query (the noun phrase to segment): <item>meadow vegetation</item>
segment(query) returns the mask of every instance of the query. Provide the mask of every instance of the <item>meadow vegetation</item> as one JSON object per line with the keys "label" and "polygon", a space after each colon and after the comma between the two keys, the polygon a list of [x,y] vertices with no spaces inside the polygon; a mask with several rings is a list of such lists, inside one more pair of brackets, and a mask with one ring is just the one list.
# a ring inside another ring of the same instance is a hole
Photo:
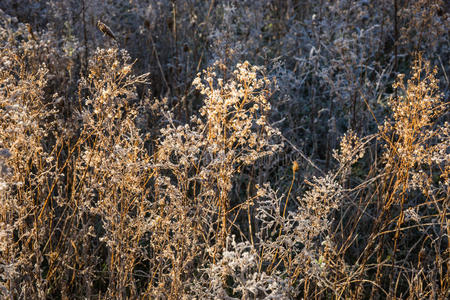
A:
{"label": "meadow vegetation", "polygon": [[[450,299],[450,195],[449,52],[450,7],[445,0],[359,0],[265,0],[259,1],[93,0],[5,1],[0,2],[0,299]],[[108,26],[116,39],[96,28],[99,20]]]}

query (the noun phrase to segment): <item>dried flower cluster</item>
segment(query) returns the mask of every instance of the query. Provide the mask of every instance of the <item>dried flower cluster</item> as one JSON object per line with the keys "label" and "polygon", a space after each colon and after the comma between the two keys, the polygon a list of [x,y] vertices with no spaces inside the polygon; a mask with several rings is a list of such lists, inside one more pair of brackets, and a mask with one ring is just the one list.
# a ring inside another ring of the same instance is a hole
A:
{"label": "dried flower cluster", "polygon": [[0,299],[450,299],[449,189],[450,129],[448,120],[449,70],[449,5],[443,0],[314,1],[310,0],[213,1],[185,0],[134,1],[0,0]]}

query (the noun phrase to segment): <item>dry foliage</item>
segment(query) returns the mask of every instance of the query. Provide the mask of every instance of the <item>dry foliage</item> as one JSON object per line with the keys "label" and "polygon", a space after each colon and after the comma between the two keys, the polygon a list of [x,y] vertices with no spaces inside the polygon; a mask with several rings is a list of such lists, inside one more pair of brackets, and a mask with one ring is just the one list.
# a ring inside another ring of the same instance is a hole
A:
{"label": "dry foliage", "polygon": [[[6,299],[449,299],[450,293],[449,149],[448,96],[448,38],[443,34],[448,26],[448,6],[441,1],[275,1],[92,1],[63,1],[0,3],[0,297]],[[108,40],[96,26],[101,22],[116,38]]]}

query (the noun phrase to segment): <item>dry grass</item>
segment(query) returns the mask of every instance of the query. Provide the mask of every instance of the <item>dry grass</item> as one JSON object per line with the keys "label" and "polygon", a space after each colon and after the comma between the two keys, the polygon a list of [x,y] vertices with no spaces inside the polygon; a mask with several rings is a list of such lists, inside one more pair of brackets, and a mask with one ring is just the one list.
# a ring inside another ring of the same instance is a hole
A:
{"label": "dry grass", "polygon": [[[341,28],[344,37],[326,51],[340,53],[344,66],[336,60],[326,69],[321,62],[325,56],[311,50],[309,58],[297,59],[296,68],[305,71],[304,84],[311,87],[311,126],[306,131],[312,153],[309,159],[291,137],[296,130],[283,130],[282,126],[303,124],[294,113],[282,111],[293,95],[282,95],[295,71],[280,73],[237,60],[245,56],[237,32],[251,28],[253,19],[242,21],[241,28],[226,19],[234,16],[233,7],[223,6],[223,20],[214,42],[229,46],[215,50],[218,59],[187,84],[180,83],[181,71],[172,79],[160,70],[169,92],[159,100],[150,95],[150,74],[135,75],[136,64],[127,51],[114,46],[83,52],[85,57],[74,60],[67,39],[62,49],[51,31],[40,33],[21,23],[15,27],[1,15],[0,46],[0,296],[5,299],[446,299],[450,298],[449,146],[448,102],[439,88],[438,71],[419,53],[411,64],[411,75],[398,75],[390,96],[382,99],[381,87],[367,92],[369,74],[360,75],[360,62],[348,51],[359,42],[347,36],[348,28]],[[314,94],[327,83],[335,100],[319,114],[320,97]],[[348,126],[336,147],[332,147],[338,134],[338,116],[345,112]],[[322,113],[328,116],[325,142],[317,140]],[[377,127],[370,135],[359,126],[370,116]],[[284,24],[274,22],[263,30],[282,34]],[[348,9],[359,17],[367,3]],[[254,35],[246,45],[252,49],[259,49]],[[374,106],[376,96],[380,107],[386,99],[383,115]],[[321,26],[314,17],[312,23],[318,35]],[[176,2],[170,20],[176,24]],[[196,68],[186,61],[186,74]],[[262,15],[254,14],[255,21],[267,21]],[[401,31],[403,41],[411,33],[405,29]],[[425,17],[426,24],[434,24],[435,19]],[[438,14],[437,4],[428,15]],[[337,6],[332,5],[330,15],[336,14]],[[283,82],[278,82],[271,72],[277,73]],[[171,35],[176,39],[176,27],[172,26]],[[154,56],[160,56],[152,40]],[[186,57],[194,50],[186,46]],[[284,117],[273,123],[273,115]],[[287,3],[286,14],[294,9]],[[339,69],[343,75],[331,75]]]}

